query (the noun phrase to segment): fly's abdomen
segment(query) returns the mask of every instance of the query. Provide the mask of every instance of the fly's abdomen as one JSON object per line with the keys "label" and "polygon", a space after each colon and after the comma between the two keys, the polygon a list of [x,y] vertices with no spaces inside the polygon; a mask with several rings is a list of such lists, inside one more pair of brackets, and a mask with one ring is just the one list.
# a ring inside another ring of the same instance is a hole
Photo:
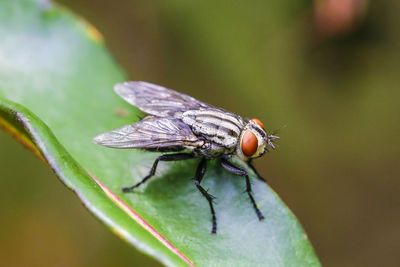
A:
{"label": "fly's abdomen", "polygon": [[183,122],[190,126],[195,135],[204,137],[205,139],[224,147],[230,150],[235,148],[239,139],[242,130],[244,126],[243,118],[229,112],[217,109],[208,109],[206,110],[190,110],[183,113],[182,118]]}

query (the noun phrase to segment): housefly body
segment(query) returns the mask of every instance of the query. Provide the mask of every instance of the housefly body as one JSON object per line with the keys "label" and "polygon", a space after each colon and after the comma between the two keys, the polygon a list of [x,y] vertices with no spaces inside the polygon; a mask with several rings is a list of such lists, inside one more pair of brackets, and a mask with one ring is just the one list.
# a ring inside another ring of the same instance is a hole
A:
{"label": "housefly body", "polygon": [[126,82],[115,85],[115,92],[127,102],[137,107],[148,115],[138,122],[98,135],[93,139],[96,144],[114,148],[135,149],[142,149],[161,152],[175,152],[159,156],[155,161],[148,175],[135,185],[123,188],[123,192],[129,192],[138,187],[154,176],[159,161],[176,161],[197,158],[201,158],[195,173],[194,184],[209,203],[212,216],[212,233],[216,233],[217,223],[213,202],[213,197],[200,185],[206,170],[207,161],[214,158],[219,158],[221,166],[228,171],[245,178],[246,182],[246,191],[259,220],[265,219],[256,203],[252,194],[251,185],[247,170],[236,166],[231,161],[232,157],[236,157],[246,163],[259,179],[265,181],[258,173],[252,164],[252,160],[261,156],[268,152],[268,148],[275,149],[273,142],[280,137],[267,134],[261,121],[257,119],[247,119],[227,111],[199,101],[189,96],[164,87],[145,82]]}

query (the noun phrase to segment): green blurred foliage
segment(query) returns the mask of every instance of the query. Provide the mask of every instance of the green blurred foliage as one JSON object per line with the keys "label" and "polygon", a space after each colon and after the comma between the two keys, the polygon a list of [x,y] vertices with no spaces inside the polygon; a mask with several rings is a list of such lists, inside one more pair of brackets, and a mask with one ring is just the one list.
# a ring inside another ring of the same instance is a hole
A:
{"label": "green blurred foliage", "polygon": [[[60,2],[87,19],[103,33],[106,43],[114,55],[133,80],[144,80],[164,85],[190,94],[204,101],[250,117],[257,117],[263,121],[267,129],[278,129],[286,125],[279,133],[282,139],[278,150],[257,161],[260,171],[302,222],[324,266],[397,266],[399,257],[398,250],[400,216],[397,211],[400,201],[398,194],[400,171],[397,157],[400,153],[399,92],[400,74],[399,4],[389,0],[369,2],[358,22],[348,27],[346,32],[328,36],[316,31],[313,2],[309,1],[242,1],[144,1],[122,0],[117,1],[61,0]],[[24,245],[27,259],[38,257],[41,261],[65,259],[65,265],[125,265],[138,263],[139,257],[97,222],[77,204],[78,200],[65,190],[30,153],[11,143],[12,139],[0,134],[1,175],[10,179],[1,179],[5,207],[2,231],[6,237],[3,260],[18,258],[25,266],[19,248]],[[17,223],[27,216],[33,219],[31,224]],[[41,222],[36,219],[44,215],[47,221]],[[102,239],[94,244],[87,242],[97,238]],[[47,240],[57,240],[59,248]],[[39,265],[53,265],[46,261]]]}

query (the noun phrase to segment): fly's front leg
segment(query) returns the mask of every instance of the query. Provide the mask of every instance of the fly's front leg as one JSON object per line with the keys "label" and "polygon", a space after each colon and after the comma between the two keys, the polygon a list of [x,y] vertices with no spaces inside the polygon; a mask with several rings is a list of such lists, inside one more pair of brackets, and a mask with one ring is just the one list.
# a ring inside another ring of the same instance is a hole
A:
{"label": "fly's front leg", "polygon": [[252,194],[251,185],[249,177],[246,171],[240,168],[235,166],[226,159],[225,158],[221,158],[221,163],[222,167],[231,172],[238,175],[243,176],[245,177],[246,181],[246,192],[247,192],[252,204],[255,211],[257,215],[259,220],[263,220],[264,218],[263,214],[262,214],[257,205]]}
{"label": "fly's front leg", "polygon": [[207,200],[209,203],[210,208],[212,216],[212,228],[211,232],[212,234],[216,234],[217,227],[215,211],[213,205],[213,196],[208,193],[200,184],[205,173],[207,160],[203,157],[197,168],[194,182],[196,186],[201,193]]}
{"label": "fly's front leg", "polygon": [[196,156],[192,153],[178,153],[174,154],[167,154],[159,156],[155,161],[148,175],[144,177],[141,181],[134,185],[130,187],[126,187],[122,188],[123,193],[124,192],[128,192],[133,190],[138,187],[142,184],[144,183],[150,178],[155,175],[155,174],[157,167],[159,161],[175,161],[191,159],[195,157]]}
{"label": "fly's front leg", "polygon": [[255,168],[252,163],[252,159],[249,159],[247,162],[247,164],[253,171],[256,175],[258,179],[266,183],[267,183],[266,179],[261,176]]}

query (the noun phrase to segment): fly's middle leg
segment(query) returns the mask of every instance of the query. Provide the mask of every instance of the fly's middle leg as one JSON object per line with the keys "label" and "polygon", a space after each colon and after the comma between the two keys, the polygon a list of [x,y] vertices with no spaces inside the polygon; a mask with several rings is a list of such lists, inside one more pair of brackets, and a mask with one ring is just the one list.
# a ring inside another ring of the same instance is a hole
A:
{"label": "fly's middle leg", "polygon": [[148,175],[144,177],[141,181],[134,185],[130,187],[126,187],[122,188],[123,193],[124,192],[128,192],[133,190],[138,187],[144,183],[150,178],[155,175],[155,174],[158,164],[159,161],[175,161],[191,159],[195,157],[196,156],[192,153],[177,153],[175,154],[167,154],[159,156],[155,161]]}
{"label": "fly's middle leg", "polygon": [[212,234],[216,234],[217,227],[216,216],[215,211],[213,205],[213,196],[208,193],[200,184],[205,173],[207,160],[203,157],[197,168],[194,182],[196,186],[201,193],[207,200],[209,203],[210,208],[212,216],[212,228],[211,232]]}
{"label": "fly's middle leg", "polygon": [[246,191],[248,195],[259,220],[263,220],[264,218],[263,214],[262,214],[257,205],[252,194],[252,192],[250,180],[248,175],[246,171],[240,168],[235,166],[227,160],[225,158],[221,158],[221,166],[230,172],[242,176],[244,176],[246,180]]}

